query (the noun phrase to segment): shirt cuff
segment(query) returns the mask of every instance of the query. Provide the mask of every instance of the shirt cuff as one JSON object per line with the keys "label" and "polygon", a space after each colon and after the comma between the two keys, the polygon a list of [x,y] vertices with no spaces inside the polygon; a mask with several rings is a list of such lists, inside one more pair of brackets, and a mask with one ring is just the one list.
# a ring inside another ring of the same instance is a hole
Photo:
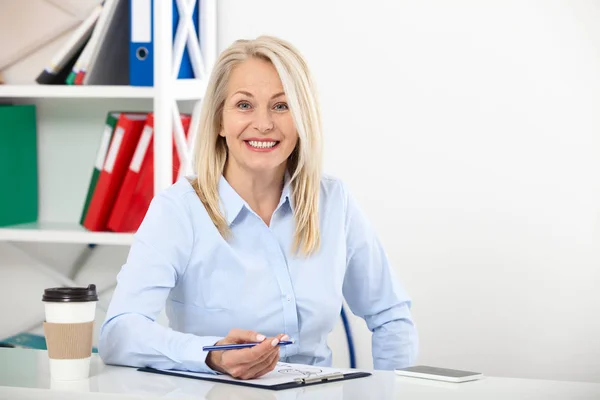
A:
{"label": "shirt cuff", "polygon": [[182,363],[183,368],[189,371],[214,374],[218,374],[220,373],[210,368],[205,362],[209,352],[201,349],[205,346],[210,346],[223,339],[223,337],[209,336],[193,336],[190,341],[184,349],[184,360]]}

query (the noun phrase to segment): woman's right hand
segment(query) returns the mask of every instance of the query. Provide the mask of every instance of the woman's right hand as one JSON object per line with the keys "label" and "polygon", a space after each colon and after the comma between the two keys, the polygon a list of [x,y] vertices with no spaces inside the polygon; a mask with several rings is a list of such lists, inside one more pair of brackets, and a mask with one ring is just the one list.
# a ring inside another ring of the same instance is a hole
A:
{"label": "woman's right hand", "polygon": [[254,342],[262,342],[250,348],[220,351],[210,351],[205,363],[213,370],[230,375],[235,378],[242,379],[252,379],[257,378],[273,370],[279,359],[280,353],[278,343],[283,340],[289,340],[286,334],[281,334],[273,338],[266,338],[265,336],[252,331],[237,329],[232,329],[224,339],[216,343],[216,345],[245,343]]}

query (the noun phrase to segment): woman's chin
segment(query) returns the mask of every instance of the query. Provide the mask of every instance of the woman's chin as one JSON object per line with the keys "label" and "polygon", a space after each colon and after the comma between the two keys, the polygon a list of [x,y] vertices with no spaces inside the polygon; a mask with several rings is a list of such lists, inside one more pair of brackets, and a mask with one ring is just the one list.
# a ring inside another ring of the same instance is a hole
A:
{"label": "woman's chin", "polygon": [[247,165],[247,169],[249,172],[258,174],[263,173],[268,173],[276,171],[282,168],[282,164],[285,164],[285,161],[281,163],[268,162],[248,163]]}

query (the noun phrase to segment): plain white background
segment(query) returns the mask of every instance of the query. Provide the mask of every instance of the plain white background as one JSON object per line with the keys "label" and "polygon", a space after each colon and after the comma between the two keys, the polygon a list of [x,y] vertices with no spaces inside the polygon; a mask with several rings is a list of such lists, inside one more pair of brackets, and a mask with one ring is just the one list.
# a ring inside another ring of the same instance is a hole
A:
{"label": "plain white background", "polygon": [[[365,1],[333,1],[219,0],[219,50],[236,40],[270,33],[291,41],[306,57],[317,82],[323,111],[326,171],[345,180],[373,223],[402,282],[414,300],[413,310],[421,341],[419,363],[481,371],[488,375],[600,381],[600,218],[600,26],[599,1]],[[0,292],[20,299],[21,307],[2,305],[2,334],[39,310],[39,289],[48,283],[30,275],[21,255],[0,246],[3,273]],[[96,265],[83,273],[82,281],[111,282],[126,254],[126,249],[108,247],[97,252],[91,262]],[[77,252],[69,246],[21,246],[30,253],[52,257],[55,263],[67,265]],[[360,367],[370,368],[370,334],[360,320],[353,319]],[[346,363],[343,337],[338,327],[331,340],[338,364]]]}

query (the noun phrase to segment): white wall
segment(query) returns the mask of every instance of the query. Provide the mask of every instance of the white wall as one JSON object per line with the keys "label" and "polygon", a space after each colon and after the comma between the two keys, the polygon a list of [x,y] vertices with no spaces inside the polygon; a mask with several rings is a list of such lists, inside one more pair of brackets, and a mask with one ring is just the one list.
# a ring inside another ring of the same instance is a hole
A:
{"label": "white wall", "polygon": [[[421,363],[479,370],[495,375],[600,381],[600,296],[595,288],[600,282],[600,25],[599,1],[400,1],[396,0],[336,1],[219,0],[219,36],[221,49],[237,38],[251,38],[266,32],[292,41],[307,57],[320,89],[326,138],[326,168],[349,184],[377,228],[391,258],[414,301],[414,314],[421,334]],[[369,360],[369,341],[362,336],[361,361]]]}
{"label": "white wall", "polygon": [[[592,1],[400,1],[396,0],[342,1],[219,0],[219,33],[221,50],[237,38],[251,38],[263,33],[278,35],[293,42],[307,57],[320,90],[326,138],[326,171],[345,179],[375,225],[404,284],[414,299],[414,314],[421,336],[421,363],[479,370],[490,375],[600,381],[600,297],[594,288],[600,280],[600,178],[599,108],[600,104],[600,3]],[[0,304],[3,329],[37,310],[38,293],[27,294],[18,285],[33,276],[20,260],[8,268],[2,247],[3,275],[0,292],[30,299],[18,309]],[[87,269],[82,280],[108,282],[124,258],[122,249],[106,249],[94,261],[102,275]],[[360,367],[370,367],[370,337],[361,321],[354,320]],[[76,257],[78,247],[35,248],[36,254],[52,255],[58,265]],[[338,365],[344,362],[345,352],[339,327],[332,342]],[[47,283],[35,281],[41,289]]]}

